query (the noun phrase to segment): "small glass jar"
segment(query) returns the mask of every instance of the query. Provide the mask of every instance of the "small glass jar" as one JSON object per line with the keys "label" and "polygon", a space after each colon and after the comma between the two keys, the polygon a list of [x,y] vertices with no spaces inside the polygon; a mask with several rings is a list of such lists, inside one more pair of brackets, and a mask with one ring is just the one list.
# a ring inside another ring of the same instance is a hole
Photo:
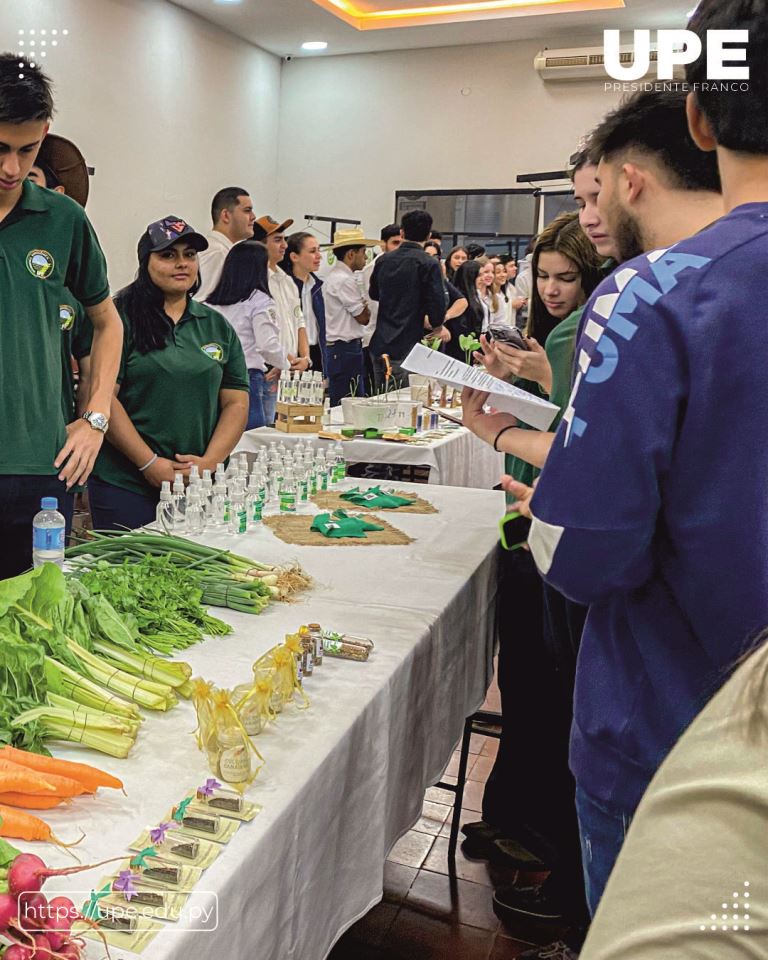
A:
{"label": "small glass jar", "polygon": [[322,630],[319,624],[315,623],[309,623],[308,629],[312,642],[312,649],[315,667],[321,666],[323,662],[323,645]]}
{"label": "small glass jar", "polygon": [[232,697],[238,716],[248,736],[255,736],[261,733],[265,725],[265,720],[263,714],[259,709],[256,697],[252,697],[245,702],[241,708],[237,706],[253,689],[252,685],[247,683],[239,686],[234,689]]}
{"label": "small glass jar", "polygon": [[219,775],[223,781],[230,783],[239,783],[249,780],[251,776],[251,765],[250,748],[243,733],[239,728],[233,726],[218,730],[218,738],[220,747],[219,766]]}

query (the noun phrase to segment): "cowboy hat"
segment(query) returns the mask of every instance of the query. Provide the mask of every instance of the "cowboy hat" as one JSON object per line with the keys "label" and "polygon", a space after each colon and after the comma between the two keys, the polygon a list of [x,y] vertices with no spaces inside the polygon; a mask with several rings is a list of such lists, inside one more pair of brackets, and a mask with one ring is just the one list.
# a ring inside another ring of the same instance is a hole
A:
{"label": "cowboy hat", "polygon": [[85,160],[79,149],[70,140],[55,134],[48,134],[43,141],[37,157],[37,163],[49,167],[64,188],[66,194],[84,208],[89,194],[89,171]]}
{"label": "cowboy hat", "polygon": [[361,228],[341,228],[336,230],[332,243],[323,245],[324,248],[331,249],[360,246],[370,247],[379,245],[380,241],[366,238]]}

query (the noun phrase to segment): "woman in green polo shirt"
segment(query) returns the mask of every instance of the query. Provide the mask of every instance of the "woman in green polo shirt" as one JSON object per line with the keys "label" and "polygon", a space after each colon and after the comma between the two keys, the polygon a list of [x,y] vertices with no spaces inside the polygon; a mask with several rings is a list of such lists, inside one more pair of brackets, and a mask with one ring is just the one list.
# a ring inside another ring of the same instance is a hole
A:
{"label": "woman in green polo shirt", "polygon": [[178,471],[186,477],[194,463],[201,473],[227,458],[239,440],[247,421],[249,384],[244,356],[237,334],[222,315],[191,298],[199,287],[198,252],[207,248],[207,240],[179,218],[171,216],[149,225],[138,244],[139,271],[135,280],[115,297],[125,330],[124,346],[109,431],[89,484],[89,498],[95,529],[135,528],[154,520],[162,480],[172,481]]}

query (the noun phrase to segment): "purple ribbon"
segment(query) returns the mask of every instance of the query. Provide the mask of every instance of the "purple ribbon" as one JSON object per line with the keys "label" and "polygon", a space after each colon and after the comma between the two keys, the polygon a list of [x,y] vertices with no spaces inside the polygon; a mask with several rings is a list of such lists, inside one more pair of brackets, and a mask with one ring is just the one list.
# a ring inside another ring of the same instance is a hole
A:
{"label": "purple ribbon", "polygon": [[167,823],[161,823],[158,827],[150,831],[150,840],[153,845],[161,844],[165,841],[166,833],[172,828],[173,824]]}
{"label": "purple ribbon", "polygon": [[209,778],[203,786],[198,789],[198,791],[203,797],[208,797],[212,796],[216,789],[220,789],[222,785],[215,778]]}
{"label": "purple ribbon", "polygon": [[137,894],[133,882],[137,877],[128,870],[119,872],[118,878],[113,882],[113,889],[123,893],[126,899],[130,902],[131,898]]}

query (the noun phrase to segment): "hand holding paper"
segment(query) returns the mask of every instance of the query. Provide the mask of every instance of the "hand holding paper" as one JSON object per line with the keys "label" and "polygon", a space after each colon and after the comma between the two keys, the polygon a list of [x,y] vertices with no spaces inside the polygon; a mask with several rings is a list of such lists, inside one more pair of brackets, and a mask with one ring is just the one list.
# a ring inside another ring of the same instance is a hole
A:
{"label": "hand holding paper", "polygon": [[402,369],[410,373],[420,374],[458,388],[469,387],[489,393],[488,402],[498,409],[512,414],[518,419],[539,430],[547,430],[558,411],[558,407],[492,376],[481,367],[471,367],[457,360],[417,344],[402,363]]}

